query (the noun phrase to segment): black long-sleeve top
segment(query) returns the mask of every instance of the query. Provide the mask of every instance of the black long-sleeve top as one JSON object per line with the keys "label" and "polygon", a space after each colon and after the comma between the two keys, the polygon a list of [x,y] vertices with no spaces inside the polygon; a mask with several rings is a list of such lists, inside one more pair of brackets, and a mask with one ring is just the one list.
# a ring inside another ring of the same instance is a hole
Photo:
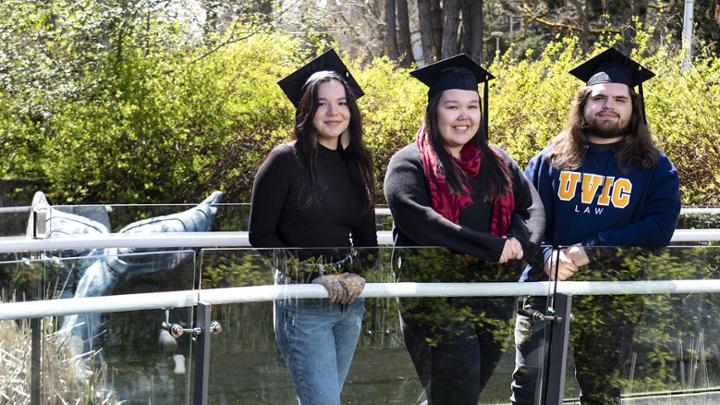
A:
{"label": "black long-sleeve top", "polygon": [[[506,240],[489,233],[489,229],[492,204],[476,196],[481,185],[477,177],[468,179],[473,193],[473,204],[462,211],[458,224],[451,222],[432,208],[429,187],[423,169],[420,150],[415,142],[398,151],[392,158],[388,166],[384,183],[385,196],[393,217],[395,225],[393,231],[397,246],[436,246],[445,247],[453,251],[465,253],[490,262],[498,262]],[[515,161],[500,148],[493,146],[494,150],[500,154],[506,163],[512,177],[515,207],[510,230],[506,236],[517,238],[522,245],[525,259],[533,256],[542,238],[545,220],[543,205],[536,191],[524,175]]]}
{"label": "black long-sleeve top", "polygon": [[281,144],[273,150],[260,167],[254,181],[251,203],[249,238],[252,246],[262,248],[280,248],[285,247],[318,248],[371,247],[377,246],[376,226],[373,208],[363,213],[361,199],[363,190],[353,183],[348,166],[341,150],[330,150],[318,144],[317,165],[318,182],[323,190],[314,203],[306,207],[310,195],[297,195],[303,180],[304,170],[295,152],[294,146],[289,144]]}

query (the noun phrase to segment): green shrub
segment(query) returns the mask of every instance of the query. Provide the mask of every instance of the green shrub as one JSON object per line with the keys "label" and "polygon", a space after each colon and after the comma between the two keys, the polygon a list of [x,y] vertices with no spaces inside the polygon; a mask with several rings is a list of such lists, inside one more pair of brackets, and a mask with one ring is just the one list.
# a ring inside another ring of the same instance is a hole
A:
{"label": "green shrub", "polygon": [[382,187],[383,178],[387,168],[387,163],[395,152],[414,140],[417,131],[422,121],[425,105],[427,88],[418,81],[409,79],[408,70],[396,67],[388,58],[378,58],[363,68],[356,62],[351,68],[366,95],[357,102],[363,115],[365,141],[373,155],[376,178],[377,199],[380,203],[384,202]]}
{"label": "green shrub", "polygon": [[180,60],[168,53],[157,55],[151,59],[126,57],[124,73],[130,76],[114,94],[109,92],[99,100],[71,103],[54,118],[55,136],[50,143],[46,169],[53,185],[52,200],[79,201],[164,202],[197,201],[211,189],[219,188],[229,192],[228,201],[248,198],[255,169],[273,145],[286,136],[290,111],[276,85],[277,78],[294,67],[291,40],[275,35],[258,35],[242,43],[233,44],[201,58],[199,51]]}
{"label": "green shrub", "polygon": [[12,98],[7,94],[0,92],[0,157],[0,177],[44,177],[43,169],[37,165],[37,157],[42,156],[45,138],[43,125],[31,117],[15,108]]}
{"label": "green shrub", "polygon": [[[103,83],[102,90],[90,97],[57,101],[54,114],[44,116],[22,111],[18,97],[0,93],[0,177],[46,177],[53,186],[49,198],[54,202],[174,202],[197,201],[212,189],[223,189],[227,201],[248,201],[255,172],[263,158],[277,144],[290,138],[293,109],[275,82],[315,54],[298,40],[280,33],[259,33],[215,49],[200,46],[183,50],[160,47],[127,49],[121,60],[113,59],[104,62],[113,68],[99,69],[95,80]],[[651,34],[638,29],[633,57],[658,74],[645,85],[648,119],[662,146],[680,170],[683,204],[720,204],[720,150],[716,143],[720,127],[720,58],[697,51],[692,70],[680,71],[682,55],[668,46],[652,48],[646,43]],[[565,37],[548,44],[539,56],[526,52],[521,60],[510,50],[488,68],[497,78],[491,82],[490,107],[490,140],[505,148],[523,167],[561,128],[571,101],[580,83],[566,72],[590,56],[581,53],[578,38]],[[359,102],[365,124],[366,141],[374,155],[377,180],[378,202],[382,203],[382,182],[388,160],[396,150],[413,141],[426,105],[426,88],[384,57],[368,62],[350,61],[351,69],[367,94]],[[619,40],[610,36],[594,47],[599,51]]]}

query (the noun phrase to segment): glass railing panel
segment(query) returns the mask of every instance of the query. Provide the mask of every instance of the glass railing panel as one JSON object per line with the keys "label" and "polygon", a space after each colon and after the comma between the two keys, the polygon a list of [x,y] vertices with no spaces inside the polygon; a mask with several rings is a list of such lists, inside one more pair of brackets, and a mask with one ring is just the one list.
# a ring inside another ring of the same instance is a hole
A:
{"label": "glass railing panel", "polygon": [[[34,403],[49,404],[72,403],[117,403],[111,382],[112,378],[98,351],[87,351],[79,355],[71,350],[68,335],[58,331],[59,318],[46,317],[37,319],[7,320],[0,321],[0,340],[3,344],[0,360],[0,402],[10,404],[27,404]],[[40,348],[40,356],[33,356],[33,346]],[[34,375],[35,370],[40,371]]]}
{"label": "glass railing panel", "polygon": [[[52,209],[68,214],[80,216],[83,223],[90,224],[94,221],[100,224],[110,232],[118,232],[122,229],[143,220],[170,215],[176,215],[195,208],[198,204],[91,204],[89,205],[53,205]],[[207,231],[248,231],[249,225],[250,203],[218,203],[211,205],[215,212],[211,227]],[[32,208],[28,205],[15,207],[0,207],[0,237],[9,236],[26,236]],[[376,221],[378,230],[390,231],[392,227],[392,219],[386,206],[380,205],[376,207]]]}
{"label": "glass railing panel", "polygon": [[[609,404],[618,394],[639,404],[668,403],[706,404],[720,402],[720,354],[717,343],[720,338],[720,326],[716,320],[720,311],[720,293],[683,292],[678,294],[652,293],[653,283],[648,283],[634,294],[612,295],[572,296],[573,319],[570,327],[568,364],[565,396],[567,400],[578,398],[581,392],[585,400]],[[581,267],[569,281],[639,281],[692,280],[697,288],[709,285],[720,278],[720,249],[712,246],[672,247],[662,250],[597,248],[589,249],[591,263]],[[596,269],[586,270],[598,264]]]}
{"label": "glass railing panel", "polygon": [[[46,215],[48,234],[55,224],[50,220],[53,215],[71,219],[60,225],[71,225],[73,230],[83,233],[119,232],[124,229],[135,228],[140,222],[167,216],[172,216],[176,217],[184,213],[189,214],[198,207],[208,212],[210,220],[208,226],[202,229],[188,229],[186,230],[217,231],[246,231],[248,227],[248,221],[250,208],[249,204],[228,204],[220,203],[207,206],[200,206],[196,204],[103,204],[81,205],[51,205]],[[32,206],[22,207],[0,207],[0,237],[9,236],[26,236],[28,232],[32,232],[32,228],[27,225],[31,222]],[[190,220],[185,223],[192,224]]]}
{"label": "glass railing panel", "polygon": [[[28,377],[23,389],[38,389],[42,404],[69,403],[102,403],[138,403],[169,404],[188,403],[190,397],[192,357],[190,337],[174,338],[161,328],[163,320],[191,327],[193,320],[193,308],[177,308],[103,313],[97,312],[44,318],[34,321],[12,321],[0,330],[9,336],[1,337],[3,353],[19,360],[14,368],[23,365],[29,373],[41,371],[35,380]],[[104,254],[79,257],[63,257],[59,251],[54,255],[45,253],[0,263],[0,294],[4,302],[94,297],[194,289],[195,283],[195,252],[191,250],[148,253],[121,254],[118,248]],[[34,345],[40,348],[40,367],[32,367],[31,349]]]}
{"label": "glass railing panel", "polygon": [[0,261],[0,296],[3,302],[16,301],[27,301],[92,296],[103,296],[147,292],[184,290],[193,289],[197,275],[195,269],[196,255],[194,250],[108,248],[110,249],[74,250],[51,252],[21,252],[3,255],[4,261]]}
{"label": "glass railing panel", "polygon": [[[197,206],[197,204],[189,203],[185,204],[101,204],[79,205],[53,205],[52,208],[68,213],[85,217],[101,223],[112,232],[117,232],[124,227],[140,220],[161,216],[177,214]],[[250,203],[219,203],[211,205],[216,208],[216,215],[211,230],[220,231],[247,231],[249,223]],[[709,229],[720,228],[720,208],[698,208],[688,207],[683,209],[678,222],[677,229]],[[28,228],[28,223],[31,213],[31,206],[0,207],[0,236],[24,236]],[[376,210],[376,217],[377,229],[381,231],[388,231],[392,229],[392,219],[386,205],[377,205]]]}
{"label": "glass railing panel", "polygon": [[678,222],[677,229],[716,229],[720,228],[720,207],[683,207]]}
{"label": "glass railing panel", "polygon": [[[107,225],[112,232],[118,232],[123,228],[137,221],[169,215],[174,215],[195,208],[197,204],[109,204],[105,205],[74,205],[70,206],[56,205],[52,208],[66,212],[87,217]],[[218,203],[211,205],[216,212],[211,231],[249,231],[250,203]],[[376,218],[378,230],[392,230],[392,219],[386,206],[376,206],[378,214]],[[27,222],[27,214],[23,221]]]}
{"label": "glass railing panel", "polygon": [[[205,205],[191,204],[118,204],[96,205],[74,205],[70,206],[56,205],[52,206],[52,211],[57,211],[90,219],[101,224],[111,232],[125,232],[130,228],[137,233],[137,227],[149,221],[162,219],[168,216],[179,219],[188,229],[175,229],[190,231],[228,231],[247,230],[249,213],[249,204],[218,203]],[[205,214],[194,218],[193,214],[200,210]],[[170,223],[171,227],[176,225]],[[174,229],[166,229],[170,231]]]}
{"label": "glass railing panel", "polygon": [[[46,296],[43,286],[43,268],[49,263],[32,260],[24,254],[0,254],[0,301],[5,302],[35,300],[39,300]],[[58,274],[58,279],[63,277],[63,274]]]}
{"label": "glass railing panel", "polygon": [[[365,310],[359,342],[343,391],[343,403],[385,403],[412,404],[421,402],[427,398],[405,341],[410,343],[419,367],[427,361],[438,381],[439,364],[447,364],[448,359],[435,353],[434,364],[423,350],[453,339],[478,341],[478,332],[483,345],[475,343],[467,345],[476,353],[468,353],[466,357],[479,356],[484,362],[483,375],[471,384],[485,383],[480,396],[480,403],[507,403],[511,394],[510,384],[515,362],[513,335],[517,297],[460,298],[436,297],[432,298],[374,298],[365,300]],[[263,404],[289,404],[296,403],[292,380],[276,343],[273,321],[273,302],[245,304],[226,304],[213,306],[213,317],[225,326],[223,334],[212,337],[210,383],[210,403],[237,402]],[[520,263],[508,266],[482,264],[467,256],[455,254],[439,248],[406,248],[394,251],[389,247],[369,250],[360,249],[351,267],[339,266],[341,272],[360,265],[368,283],[417,282],[514,282],[519,278],[522,267]],[[201,254],[201,289],[273,284],[273,270],[281,270],[287,274],[309,269],[316,271],[318,250],[257,251],[249,249],[204,249]],[[417,323],[414,336],[403,335],[398,310]],[[333,257],[332,261],[341,261],[348,252],[323,250],[323,258]],[[452,360],[451,372],[460,370],[463,358]],[[313,301],[321,306],[326,299]],[[499,295],[504,285],[498,284]]]}
{"label": "glass railing panel", "polygon": [[191,336],[186,335],[174,337],[160,327],[165,320],[190,328],[193,324],[193,308],[179,308],[169,310],[158,309],[135,312],[124,312],[102,315],[107,328],[107,336],[97,345],[104,354],[104,360],[112,377],[112,385],[118,398],[129,403],[178,404],[189,403],[192,396],[194,357],[194,349]]}
{"label": "glass railing panel", "polygon": [[21,236],[25,235],[30,214],[30,206],[20,206],[4,207],[0,206],[0,237],[13,236]]}
{"label": "glass railing panel", "polygon": [[[602,247],[582,248],[587,264],[579,265],[576,272],[569,273],[568,281],[631,281],[654,280],[687,280],[710,279],[720,277],[720,272],[717,268],[720,263],[720,251],[717,246],[678,246],[655,249],[636,247]],[[567,254],[566,259],[560,256],[560,260],[556,262],[557,250],[552,254],[552,264],[551,271],[555,272],[563,269],[555,264],[563,264],[563,260],[573,259],[573,249],[577,247],[560,247],[560,251]]]}
{"label": "glass railing panel", "polygon": [[[174,338],[160,334],[158,320],[165,315],[160,311],[122,312],[102,315],[108,333],[117,332],[124,323],[125,342],[112,344],[108,340],[116,340],[120,337],[111,338],[106,334],[97,345],[89,348],[83,346],[71,332],[62,329],[63,317],[45,317],[41,319],[29,319],[0,321],[0,340],[2,344],[2,354],[0,358],[0,403],[15,404],[30,404],[32,399],[38,398],[39,404],[112,404],[127,403],[190,404],[191,368],[191,352],[188,338]],[[142,339],[128,336],[128,329],[143,329],[147,336]],[[34,345],[40,348],[38,360],[33,362],[32,349]],[[33,376],[34,369],[40,370],[37,375]]]}

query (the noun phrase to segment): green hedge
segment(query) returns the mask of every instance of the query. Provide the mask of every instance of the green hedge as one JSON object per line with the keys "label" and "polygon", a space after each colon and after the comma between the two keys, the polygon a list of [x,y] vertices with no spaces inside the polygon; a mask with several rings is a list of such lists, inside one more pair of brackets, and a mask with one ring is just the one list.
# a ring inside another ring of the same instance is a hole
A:
{"label": "green hedge", "polygon": [[[228,201],[248,201],[254,174],[263,157],[278,143],[289,138],[293,109],[275,83],[312,55],[295,39],[279,34],[259,34],[209,53],[203,48],[183,52],[163,50],[126,52],[121,63],[113,60],[113,77],[98,76],[105,89],[92,97],[57,101],[55,111],[47,117],[21,111],[12,95],[0,94],[0,177],[45,177],[51,182],[50,199],[54,202],[169,202],[196,201],[213,189],[224,189]],[[716,141],[720,132],[720,57],[697,55],[692,70],[680,72],[681,55],[667,46],[650,50],[645,39],[651,34],[639,31],[633,56],[659,75],[645,85],[648,119],[663,148],[681,171],[683,204],[719,204],[720,151]],[[490,140],[504,147],[523,166],[562,126],[569,104],[580,83],[566,72],[587,57],[579,49],[577,38],[559,38],[538,55],[526,55],[518,60],[511,49],[488,68],[498,78],[491,82],[490,111]],[[387,59],[380,58],[364,64],[352,60],[352,70],[367,94],[358,102],[364,114],[367,143],[374,153],[380,203],[383,177],[389,157],[402,146],[412,141],[422,118],[427,89]],[[596,48],[600,50],[618,39],[606,38]]]}

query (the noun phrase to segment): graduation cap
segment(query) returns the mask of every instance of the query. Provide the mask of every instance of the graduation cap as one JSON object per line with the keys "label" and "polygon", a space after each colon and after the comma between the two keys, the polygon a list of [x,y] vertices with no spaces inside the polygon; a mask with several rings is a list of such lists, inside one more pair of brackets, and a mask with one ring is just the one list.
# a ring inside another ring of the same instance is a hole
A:
{"label": "graduation cap", "polygon": [[611,47],[573,69],[569,73],[583,81],[589,86],[600,83],[620,83],[625,84],[630,88],[639,87],[639,92],[643,117],[645,121],[644,97],[642,83],[654,77],[654,73],[623,54],[616,49]]}
{"label": "graduation cap", "polygon": [[364,93],[359,85],[335,51],[331,49],[320,55],[278,82],[278,84],[291,102],[296,108],[305,90],[305,86],[312,75],[318,72],[325,71],[332,71],[343,77],[348,84],[357,99],[364,95]]}
{"label": "graduation cap", "polygon": [[428,101],[435,95],[445,90],[452,89],[456,89],[477,91],[479,83],[484,83],[483,104],[483,110],[484,128],[486,136],[488,136],[488,81],[495,77],[484,69],[467,55],[463,53],[450,57],[416,70],[410,72],[411,75],[428,86]]}

